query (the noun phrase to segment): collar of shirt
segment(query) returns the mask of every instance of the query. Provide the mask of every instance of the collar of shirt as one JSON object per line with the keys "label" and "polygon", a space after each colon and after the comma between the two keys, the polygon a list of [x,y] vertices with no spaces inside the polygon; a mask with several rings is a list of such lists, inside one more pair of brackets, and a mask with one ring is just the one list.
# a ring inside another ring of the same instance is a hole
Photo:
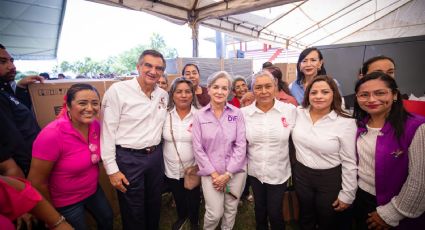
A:
{"label": "collar of shirt", "polygon": [[[256,101],[255,100],[252,104],[246,107],[247,115],[252,116],[255,112],[260,113],[264,113],[263,111],[259,109],[256,105]],[[280,113],[284,112],[285,109],[284,108],[283,103],[275,99],[274,100],[274,104],[271,110],[276,110]]]}
{"label": "collar of shirt", "polygon": [[[137,79],[137,77],[134,78],[128,81],[134,81],[130,84],[135,87],[144,95],[149,98],[142,89]],[[164,90],[155,84],[153,90],[151,94],[151,97],[159,94],[159,92],[164,91],[166,90]]]}
{"label": "collar of shirt", "polygon": [[[338,114],[333,110],[331,110],[331,111],[320,119],[321,120],[327,119],[328,118],[334,120],[336,120],[338,116]],[[306,108],[301,108],[303,111],[306,117],[308,117],[311,121],[310,110],[310,106]]]}
{"label": "collar of shirt", "polygon": [[[191,108],[189,112],[182,120],[185,120],[192,117],[193,115],[197,110],[192,104],[191,107]],[[174,107],[169,113],[174,115],[174,116],[179,118],[180,120],[180,118],[176,110],[176,109],[175,105]]]}
{"label": "collar of shirt", "polygon": [[[208,103],[208,104],[199,110],[200,111],[212,111],[211,104],[212,103]],[[224,111],[228,109],[233,110],[236,108],[237,107],[235,107],[227,102],[226,103],[224,109]]]}
{"label": "collar of shirt", "polygon": [[88,140],[85,140],[81,134],[73,127],[71,122],[67,115],[65,113],[62,117],[58,118],[58,125],[60,129],[60,132],[76,136],[78,138],[82,141],[89,144],[90,145],[89,147],[92,152],[97,152],[95,153],[100,154],[100,150],[99,145],[100,143],[99,130],[97,121],[94,121],[89,124],[89,129]]}

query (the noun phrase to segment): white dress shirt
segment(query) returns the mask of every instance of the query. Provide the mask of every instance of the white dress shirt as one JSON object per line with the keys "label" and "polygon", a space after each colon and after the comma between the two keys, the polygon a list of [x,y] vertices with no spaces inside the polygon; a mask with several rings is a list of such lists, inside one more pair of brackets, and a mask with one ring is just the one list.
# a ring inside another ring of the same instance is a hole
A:
{"label": "white dress shirt", "polygon": [[106,92],[103,98],[102,107],[103,121],[101,133],[101,156],[108,176],[119,171],[116,161],[116,145],[120,145],[125,148],[140,149],[160,144],[163,124],[166,117],[167,110],[168,96],[167,92],[156,86],[150,98],[143,92],[136,78],[130,80],[114,83]]}
{"label": "white dress shirt", "polygon": [[244,115],[246,130],[246,138],[248,142],[248,175],[255,177],[261,182],[274,185],[284,183],[291,175],[291,170],[289,156],[289,147],[288,142],[291,130],[293,129],[296,119],[296,108],[294,105],[274,100],[274,105],[270,110],[265,113],[255,106],[255,102],[248,106],[241,109]]}
{"label": "white dress shirt", "polygon": [[333,111],[321,118],[313,124],[310,115],[309,108],[297,107],[297,118],[295,127],[293,131],[293,139],[296,150],[297,161],[310,168],[315,169],[329,169],[337,166],[342,165],[342,189],[337,197],[345,203],[351,204],[354,200],[357,187],[357,170],[355,148],[355,142],[357,127],[354,119],[346,118],[339,116]]}
{"label": "white dress shirt", "polygon": [[[190,112],[182,120],[179,116],[175,108],[168,113],[164,124],[163,131],[163,140],[164,138],[163,150],[165,170],[165,174],[168,178],[175,179],[179,179],[184,177],[184,169],[195,164],[195,160],[193,152],[192,143],[192,130],[193,114],[198,110],[192,106]],[[170,131],[170,116],[172,117],[172,121],[173,133],[176,143],[177,148],[184,167],[183,169],[176,151]]]}

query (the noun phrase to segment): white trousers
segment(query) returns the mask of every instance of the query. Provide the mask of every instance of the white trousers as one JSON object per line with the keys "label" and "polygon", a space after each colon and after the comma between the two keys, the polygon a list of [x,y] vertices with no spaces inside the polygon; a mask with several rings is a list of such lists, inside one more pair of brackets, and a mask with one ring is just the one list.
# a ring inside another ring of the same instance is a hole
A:
{"label": "white trousers", "polygon": [[221,228],[223,230],[231,230],[234,224],[240,197],[245,185],[247,174],[246,172],[242,172],[233,175],[233,176],[227,184],[231,192],[239,198],[236,199],[230,195],[222,192],[220,192],[214,189],[211,176],[202,176],[201,180],[203,193],[205,201],[204,230],[215,230],[221,219],[222,219]]}

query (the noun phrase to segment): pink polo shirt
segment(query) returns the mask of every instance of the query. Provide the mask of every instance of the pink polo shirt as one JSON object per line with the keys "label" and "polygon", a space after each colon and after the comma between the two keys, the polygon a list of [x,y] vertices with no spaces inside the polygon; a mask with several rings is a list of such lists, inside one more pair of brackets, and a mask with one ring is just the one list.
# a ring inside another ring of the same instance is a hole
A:
{"label": "pink polo shirt", "polygon": [[[92,122],[89,127],[89,134],[88,143],[82,136],[72,125],[66,115],[55,120],[46,126],[40,133],[34,142],[32,155],[34,158],[55,162],[50,174],[48,187],[54,207],[62,207],[76,203],[86,198],[95,193],[98,183],[98,160],[100,156],[100,127],[97,121]],[[93,156],[96,159],[92,160]]]}

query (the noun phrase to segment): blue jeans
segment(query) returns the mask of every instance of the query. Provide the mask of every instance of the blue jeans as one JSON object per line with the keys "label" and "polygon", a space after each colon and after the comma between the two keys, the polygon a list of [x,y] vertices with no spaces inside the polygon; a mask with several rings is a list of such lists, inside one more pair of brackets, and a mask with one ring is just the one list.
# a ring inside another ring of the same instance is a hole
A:
{"label": "blue jeans", "polygon": [[57,208],[57,209],[75,229],[76,230],[87,230],[88,228],[86,221],[85,214],[86,209],[93,216],[97,223],[97,229],[102,230],[113,230],[113,213],[109,203],[105,196],[105,195],[99,184],[97,190],[94,194],[83,200],[74,204],[63,207]]}

